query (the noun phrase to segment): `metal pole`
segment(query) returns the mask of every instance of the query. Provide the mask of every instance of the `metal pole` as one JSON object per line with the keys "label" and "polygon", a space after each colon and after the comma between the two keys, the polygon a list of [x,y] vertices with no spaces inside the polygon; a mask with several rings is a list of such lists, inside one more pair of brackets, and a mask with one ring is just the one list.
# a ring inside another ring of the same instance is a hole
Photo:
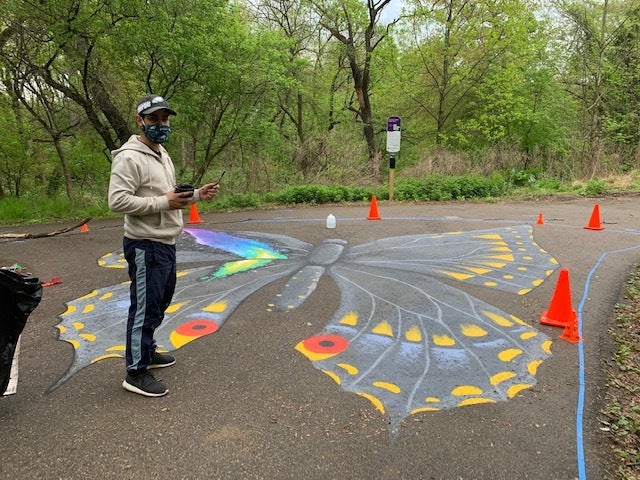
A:
{"label": "metal pole", "polygon": [[389,162],[389,200],[394,200],[395,175],[395,155],[391,152]]}

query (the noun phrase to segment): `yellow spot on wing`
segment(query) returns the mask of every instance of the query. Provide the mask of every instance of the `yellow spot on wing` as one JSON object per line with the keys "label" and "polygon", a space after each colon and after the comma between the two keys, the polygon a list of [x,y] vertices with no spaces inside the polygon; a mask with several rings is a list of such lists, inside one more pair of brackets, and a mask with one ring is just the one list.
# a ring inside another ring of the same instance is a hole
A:
{"label": "yellow spot on wing", "polygon": [[511,327],[514,325],[513,322],[498,314],[493,312],[487,311],[486,311],[481,312],[490,319],[496,324],[499,326],[504,327]]}
{"label": "yellow spot on wing", "polygon": [[491,272],[492,270],[487,268],[473,267],[467,266],[463,266],[463,268],[467,270],[472,272],[477,275],[483,275]]}
{"label": "yellow spot on wing", "polygon": [[419,328],[415,325],[414,325],[408,330],[407,330],[405,334],[405,338],[409,341],[414,342],[419,342],[422,340],[422,336]]}
{"label": "yellow spot on wing", "polygon": [[470,337],[481,337],[487,335],[487,331],[477,325],[469,324],[462,324],[460,327],[463,335]]}
{"label": "yellow spot on wing", "polygon": [[546,352],[550,354],[551,353],[551,349],[552,341],[550,340],[546,341],[540,347]]}
{"label": "yellow spot on wing", "polygon": [[357,394],[369,400],[381,414],[384,414],[385,412],[384,406],[383,406],[382,402],[372,395],[362,392],[357,392]]}
{"label": "yellow spot on wing", "polygon": [[534,360],[528,364],[527,368],[530,374],[534,375],[537,373],[537,369],[542,362],[542,360]]}
{"label": "yellow spot on wing", "polygon": [[458,272],[447,271],[441,270],[440,273],[444,274],[461,281],[467,280],[470,278],[472,278],[476,275],[462,273]]}
{"label": "yellow spot on wing", "polygon": [[179,302],[177,303],[172,304],[166,309],[166,313],[174,313],[184,306],[187,302]]}
{"label": "yellow spot on wing", "polygon": [[518,393],[523,390],[531,387],[533,385],[527,384],[517,384],[512,386],[507,390],[507,394],[508,398],[512,398]]}
{"label": "yellow spot on wing", "polygon": [[528,339],[536,337],[538,334],[538,332],[534,331],[529,331],[531,332],[526,332],[521,334],[520,337],[523,340],[528,340]]}
{"label": "yellow spot on wing", "polygon": [[94,304],[89,304],[85,306],[82,312],[84,314],[89,313],[94,310],[95,307]]}
{"label": "yellow spot on wing", "polygon": [[389,336],[393,336],[393,332],[391,327],[389,323],[386,321],[381,321],[372,331],[372,332],[377,334]]}
{"label": "yellow spot on wing", "polygon": [[507,349],[499,353],[498,356],[499,359],[505,362],[509,362],[510,361],[514,358],[523,353],[523,351],[519,349],[513,348],[511,349]]}
{"label": "yellow spot on wing", "polygon": [[420,407],[411,411],[411,414],[421,413],[422,412],[434,411],[438,411],[441,409],[434,407]]}
{"label": "yellow spot on wing", "polygon": [[225,311],[228,305],[229,304],[225,301],[220,301],[212,303],[202,309],[205,311],[216,313],[220,313]]}
{"label": "yellow spot on wing", "polygon": [[96,340],[96,336],[92,334],[82,333],[78,335],[82,338],[83,338],[88,341],[92,342]]}
{"label": "yellow spot on wing", "polygon": [[496,385],[512,378],[516,376],[517,375],[513,372],[509,371],[504,371],[494,375],[490,378],[490,382],[492,385]]}
{"label": "yellow spot on wing", "polygon": [[476,386],[470,385],[462,385],[453,389],[450,393],[455,396],[480,395],[484,392]]}
{"label": "yellow spot on wing", "polygon": [[358,313],[356,312],[350,312],[343,316],[339,323],[346,325],[352,326],[356,326],[358,321]]}
{"label": "yellow spot on wing", "polygon": [[456,344],[455,339],[447,335],[433,335],[433,341],[435,345],[442,346],[452,346]]}
{"label": "yellow spot on wing", "polygon": [[107,354],[95,358],[92,360],[91,361],[92,364],[107,358],[123,358],[123,356],[118,354]]}
{"label": "yellow spot on wing", "polygon": [[359,371],[358,368],[352,365],[344,363],[340,363],[336,365],[345,370],[348,374],[352,375],[356,375]]}
{"label": "yellow spot on wing", "polygon": [[322,372],[329,376],[331,378],[339,385],[341,384],[341,379],[334,373],[327,370],[322,370]]}
{"label": "yellow spot on wing", "polygon": [[393,393],[400,393],[401,390],[400,387],[395,384],[394,384],[387,382],[379,381],[375,381],[377,382],[373,382],[373,385],[379,388],[381,388],[389,391]]}
{"label": "yellow spot on wing", "polygon": [[115,345],[117,346],[113,346],[106,349],[106,351],[125,351],[125,346],[123,345]]}
{"label": "yellow spot on wing", "polygon": [[478,404],[489,403],[496,403],[496,401],[492,399],[480,397],[476,398],[470,398],[462,401],[458,403],[458,406],[465,406]]}
{"label": "yellow spot on wing", "polygon": [[74,322],[72,323],[73,327],[77,330],[80,330],[84,328],[84,324],[80,322]]}

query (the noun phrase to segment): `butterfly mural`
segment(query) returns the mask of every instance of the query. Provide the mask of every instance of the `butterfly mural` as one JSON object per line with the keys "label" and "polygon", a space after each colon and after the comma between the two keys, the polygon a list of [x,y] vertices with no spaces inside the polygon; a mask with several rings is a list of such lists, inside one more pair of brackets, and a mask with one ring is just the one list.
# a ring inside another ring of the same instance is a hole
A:
{"label": "butterfly mural", "polygon": [[[242,301],[259,289],[279,279],[288,278],[286,285],[265,309],[280,312],[293,311],[313,293],[321,276],[327,273],[341,290],[340,306],[322,331],[294,346],[343,389],[368,399],[389,420],[391,432],[397,432],[401,421],[413,413],[507,400],[536,383],[535,376],[539,364],[550,355],[550,339],[523,321],[465,292],[460,286],[465,283],[522,295],[541,284],[558,266],[557,261],[534,242],[532,226],[524,225],[474,231],[389,237],[353,247],[341,239],[329,239],[316,246],[288,236],[254,232],[227,232],[188,228],[178,237],[178,265],[200,262],[208,265],[179,270],[175,296],[155,337],[160,349],[170,351],[218,330]],[[129,282],[98,289],[67,303],[67,309],[59,318],[60,339],[71,343],[76,351],[71,367],[49,390],[56,389],[84,367],[108,357],[124,357],[124,336],[129,298]],[[121,251],[105,255],[97,263],[106,268],[127,268]]]}

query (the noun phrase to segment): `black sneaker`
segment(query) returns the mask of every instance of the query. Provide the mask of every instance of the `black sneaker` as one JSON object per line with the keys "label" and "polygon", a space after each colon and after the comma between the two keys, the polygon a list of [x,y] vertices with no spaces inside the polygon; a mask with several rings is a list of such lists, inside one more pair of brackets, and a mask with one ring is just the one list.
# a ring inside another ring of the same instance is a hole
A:
{"label": "black sneaker", "polygon": [[148,365],[147,369],[161,368],[170,366],[176,364],[176,359],[171,355],[164,353],[154,352],[152,356],[152,360],[150,365]]}
{"label": "black sneaker", "polygon": [[156,379],[150,372],[145,370],[138,373],[134,373],[128,372],[126,377],[122,384],[125,389],[131,392],[150,397],[157,397],[162,396],[168,393],[168,389],[161,381]]}

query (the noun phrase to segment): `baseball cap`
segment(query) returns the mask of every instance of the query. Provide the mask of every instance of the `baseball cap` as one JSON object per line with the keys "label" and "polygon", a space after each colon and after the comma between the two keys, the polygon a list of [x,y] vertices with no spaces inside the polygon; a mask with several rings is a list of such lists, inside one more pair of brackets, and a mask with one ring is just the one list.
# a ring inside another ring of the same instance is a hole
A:
{"label": "baseball cap", "polygon": [[165,99],[158,95],[152,94],[144,97],[139,101],[136,110],[138,115],[145,115],[150,114],[158,110],[163,109],[167,110],[171,115],[178,115],[173,109],[171,109]]}

